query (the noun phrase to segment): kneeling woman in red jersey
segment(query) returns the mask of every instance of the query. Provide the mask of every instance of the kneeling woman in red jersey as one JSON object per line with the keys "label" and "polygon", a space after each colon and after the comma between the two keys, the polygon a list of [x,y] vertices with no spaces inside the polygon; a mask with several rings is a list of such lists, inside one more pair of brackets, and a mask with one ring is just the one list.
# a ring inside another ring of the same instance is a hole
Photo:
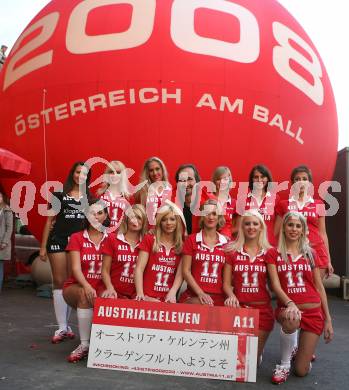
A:
{"label": "kneeling woman in red jersey", "polygon": [[106,205],[100,201],[91,204],[87,213],[86,229],[80,232],[74,233],[71,237],[66,250],[69,254],[72,270],[72,276],[65,283],[63,289],[63,296],[68,305],[77,309],[78,324],[81,344],[72,352],[68,358],[68,362],[75,362],[81,360],[88,355],[90,334],[93,312],[94,299],[97,297],[97,290],[101,288],[102,281],[101,276],[103,247],[106,241],[107,236],[104,226],[108,224],[108,215]]}
{"label": "kneeling woman in red jersey", "polygon": [[105,245],[103,254],[102,277],[106,289],[102,292],[101,296],[105,298],[118,298],[131,299],[135,296],[134,271],[139,252],[139,245],[147,229],[147,220],[144,208],[142,205],[137,204],[126,210],[124,219],[121,225],[118,233],[113,233],[109,235]]}
{"label": "kneeling woman in red jersey", "polygon": [[180,262],[183,242],[183,222],[184,218],[179,209],[171,201],[166,201],[166,204],[158,209],[154,234],[147,234],[144,238],[139,247],[139,256],[135,270],[134,276],[136,291],[136,300],[176,302],[176,294],[183,281]]}
{"label": "kneeling woman in red jersey", "polygon": [[218,213],[218,205],[216,200],[210,199],[204,203],[202,207],[206,215],[202,216],[199,223],[201,231],[188,237],[183,248],[183,276],[189,286],[183,293],[179,301],[186,303],[215,305],[224,306],[224,296],[222,288],[222,273],[226,258],[225,253],[223,248],[227,241],[226,237],[217,232],[225,223],[224,216]]}
{"label": "kneeling woman in red jersey", "polygon": [[[323,286],[318,266],[316,252],[310,248],[307,238],[307,226],[305,217],[297,212],[288,212],[283,218],[279,240],[278,250],[272,249],[268,252],[266,260],[272,287],[277,297],[278,305],[276,312],[276,317],[282,328],[280,333],[281,353],[281,364],[277,365],[272,378],[272,382],[278,384],[286,381],[290,371],[291,358],[295,355],[295,371],[298,376],[305,376],[311,370],[311,361],[320,336],[324,331],[324,338],[327,343],[333,338],[333,329],[325,290]],[[297,332],[300,328],[299,345],[297,351]]]}
{"label": "kneeling woman in red jersey", "polygon": [[252,209],[244,213],[241,219],[237,240],[227,245],[226,249],[227,253],[227,258],[223,273],[223,288],[226,295],[225,305],[232,307],[250,307],[259,309],[258,359],[260,362],[266,340],[273,328],[274,322],[273,310],[272,310],[270,294],[267,287],[267,265],[265,261],[266,254],[270,246],[267,240],[267,229],[262,216],[257,210]]}

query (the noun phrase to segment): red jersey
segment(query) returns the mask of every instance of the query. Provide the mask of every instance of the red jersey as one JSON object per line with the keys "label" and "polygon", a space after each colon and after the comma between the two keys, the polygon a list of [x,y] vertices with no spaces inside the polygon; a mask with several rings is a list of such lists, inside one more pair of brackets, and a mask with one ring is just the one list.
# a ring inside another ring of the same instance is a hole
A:
{"label": "red jersey", "polygon": [[168,251],[164,245],[160,245],[159,252],[153,252],[153,247],[155,236],[147,233],[139,246],[139,250],[142,251],[147,252],[149,255],[148,261],[143,274],[143,290],[145,295],[159,299],[164,299],[171,288],[174,281],[177,268],[181,258],[181,254],[176,254],[173,247]]}
{"label": "red jersey", "polygon": [[245,208],[247,210],[253,209],[258,211],[262,216],[267,228],[267,236],[269,241],[272,245],[276,245],[276,239],[274,235],[274,226],[276,214],[276,206],[280,201],[280,197],[276,194],[275,199],[270,192],[267,192],[263,199],[261,203],[257,200],[251,192],[247,196]]}
{"label": "red jersey", "polygon": [[257,254],[255,258],[250,258],[249,254],[242,250],[227,254],[227,264],[231,265],[232,269],[234,293],[239,301],[240,303],[261,302],[270,302],[270,295],[267,288],[267,269],[265,260],[266,252],[262,251]]}
{"label": "red jersey", "polygon": [[[310,303],[321,303],[320,295],[316,288],[315,288],[313,276],[312,267],[309,260],[302,255],[297,256],[294,260],[289,254],[288,258],[288,262],[285,262],[278,251],[274,247],[267,252],[265,260],[267,264],[274,264],[277,270],[281,286],[284,291],[289,297],[292,300],[297,304]],[[317,255],[313,252],[315,264]],[[280,302],[278,302],[279,307],[284,305]]]}
{"label": "red jersey", "polygon": [[199,286],[206,293],[223,294],[222,285],[222,273],[226,258],[223,246],[227,243],[227,239],[222,235],[218,233],[218,239],[216,245],[212,248],[208,247],[203,240],[203,233],[201,230],[199,233],[193,234],[186,239],[183,249],[183,255],[188,255],[192,257],[191,270],[192,275]]}
{"label": "red jersey", "polygon": [[115,196],[107,189],[100,197],[106,204],[108,209],[108,213],[110,218],[110,227],[113,228],[118,229],[123,219],[126,209],[130,207],[134,202],[132,197],[128,198],[128,199],[122,196]]}
{"label": "red jersey", "polygon": [[[108,236],[105,234],[98,246],[90,240],[87,230],[84,230],[71,235],[66,251],[76,251],[80,252],[81,268],[83,274],[87,282],[95,289],[102,287],[103,285],[101,274],[102,264],[102,256],[105,244]],[[79,283],[72,275],[65,283],[65,287],[70,284]]]}
{"label": "red jersey", "polygon": [[149,228],[153,228],[155,226],[157,210],[162,206],[165,200],[171,200],[172,192],[172,187],[168,186],[164,188],[160,194],[156,190],[151,193],[148,191],[146,207],[146,214],[148,218],[149,226]]}
{"label": "red jersey", "polygon": [[319,218],[323,216],[324,204],[321,200],[315,200],[311,198],[306,204],[301,206],[293,197],[287,200],[283,200],[279,202],[276,208],[276,213],[282,218],[287,212],[291,211],[295,211],[301,213],[306,218],[309,231],[308,239],[312,246],[324,245],[323,240],[319,233]]}
{"label": "red jersey", "polygon": [[135,294],[134,275],[134,270],[139,252],[139,243],[133,248],[126,240],[123,234],[119,233],[116,237],[115,233],[109,236],[104,246],[103,253],[112,257],[112,260],[110,272],[111,281],[117,293],[126,296],[131,297]]}

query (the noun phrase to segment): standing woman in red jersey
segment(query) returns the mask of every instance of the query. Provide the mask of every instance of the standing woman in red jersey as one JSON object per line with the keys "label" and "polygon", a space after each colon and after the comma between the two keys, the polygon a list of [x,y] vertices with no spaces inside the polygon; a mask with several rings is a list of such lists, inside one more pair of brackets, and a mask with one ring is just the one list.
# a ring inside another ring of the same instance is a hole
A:
{"label": "standing woman in red jersey", "polygon": [[256,165],[251,170],[249,176],[249,192],[247,196],[245,207],[246,210],[255,209],[261,214],[267,227],[267,236],[268,240],[272,245],[276,245],[276,240],[274,234],[274,226],[276,214],[275,213],[275,208],[281,198],[277,194],[273,194],[270,187],[270,183],[272,183],[272,176],[270,171],[265,165]]}
{"label": "standing woman in red jersey", "polygon": [[[304,376],[308,374],[311,368],[311,362],[320,336],[323,332],[326,343],[333,339],[333,329],[326,294],[317,263],[317,253],[309,246],[307,238],[307,225],[305,217],[301,213],[292,211],[284,216],[281,227],[278,249],[271,249],[268,253],[266,259],[268,271],[273,289],[277,298],[277,307],[275,315],[282,328],[280,334],[281,362],[273,372],[272,383],[279,384],[285,382],[290,372],[291,359],[295,354],[295,371],[297,376]],[[297,332],[300,328],[299,345],[297,351]]]}
{"label": "standing woman in red jersey", "polygon": [[156,213],[166,199],[171,200],[172,189],[168,179],[168,173],[165,165],[161,159],[157,157],[151,157],[145,161],[141,175],[141,183],[145,183],[142,189],[135,196],[137,203],[141,203],[146,209],[146,213],[148,218],[149,226],[152,229],[155,225]]}
{"label": "standing woman in red jersey", "polygon": [[200,232],[190,235],[186,240],[183,250],[183,257],[182,262],[183,276],[186,281],[188,286],[181,296],[180,301],[184,303],[213,305],[224,306],[224,296],[222,286],[222,273],[226,258],[223,247],[227,242],[227,238],[217,231],[225,224],[224,216],[219,211],[219,205],[215,199],[208,199],[201,207],[205,214],[200,219]]}
{"label": "standing woman in red jersey", "polygon": [[139,245],[147,230],[147,220],[144,208],[142,205],[137,204],[126,210],[125,216],[118,232],[114,232],[109,235],[105,247],[104,245],[102,272],[102,278],[106,289],[102,292],[101,296],[105,298],[118,298],[131,299],[135,296],[134,271],[139,252]]}
{"label": "standing woman in red jersey", "polygon": [[82,162],[76,162],[72,167],[66,180],[63,187],[63,192],[54,192],[51,202],[51,207],[54,215],[47,217],[43,232],[40,253],[40,259],[45,262],[48,256],[50,263],[52,272],[53,284],[53,300],[56,319],[58,324],[58,328],[51,340],[54,344],[59,343],[68,338],[74,338],[74,334],[68,325],[68,321],[71,310],[63,298],[63,285],[70,273],[68,258],[66,251],[66,247],[71,234],[83,230],[85,217],[83,208],[90,198],[89,187],[91,173],[89,168]]}
{"label": "standing woman in red jersey", "polygon": [[270,294],[267,287],[267,265],[265,261],[266,253],[271,247],[267,239],[266,225],[263,218],[257,210],[252,209],[245,212],[241,218],[237,240],[228,244],[226,247],[227,257],[223,272],[223,289],[227,297],[225,301],[225,305],[231,307],[251,307],[259,310],[258,358],[261,362],[261,356],[268,337],[274,326],[274,318]]}
{"label": "standing woman in red jersey", "polygon": [[88,355],[94,301],[97,296],[97,291],[100,290],[103,283],[101,276],[103,247],[107,239],[106,227],[109,223],[107,208],[103,202],[96,200],[91,204],[87,213],[86,230],[72,234],[66,249],[69,253],[72,270],[72,275],[64,284],[63,296],[68,305],[76,309],[77,315],[80,338],[80,344],[68,357],[68,362],[75,362],[81,360]]}
{"label": "standing woman in red jersey", "polygon": [[144,238],[139,247],[139,255],[135,270],[134,276],[136,291],[136,299],[148,301],[162,301],[176,303],[176,295],[183,281],[181,266],[180,262],[183,243],[183,215],[177,206],[170,201],[166,201],[166,203],[158,209],[156,216],[156,224],[154,230],[154,234],[147,234]]}
{"label": "standing woman in red jersey", "polygon": [[134,202],[133,198],[129,192],[128,185],[128,178],[127,178],[125,165],[121,161],[113,160],[107,166],[104,175],[104,181],[98,193],[101,199],[105,201],[108,207],[108,212],[110,219],[110,227],[113,231],[118,229],[123,219],[125,211]]}
{"label": "standing woman in red jersey", "polygon": [[322,201],[318,199],[314,199],[309,193],[309,188],[312,184],[313,180],[311,170],[306,166],[299,166],[294,168],[291,174],[292,189],[293,193],[291,197],[287,200],[280,201],[277,206],[276,210],[277,216],[275,224],[275,236],[279,234],[282,218],[288,211],[297,211],[303,214],[306,219],[309,232],[308,238],[311,246],[317,253],[317,259],[322,279],[326,276],[332,275],[334,270],[331,261],[329,249],[329,244],[326,230],[325,217],[322,208],[324,211],[324,205]]}

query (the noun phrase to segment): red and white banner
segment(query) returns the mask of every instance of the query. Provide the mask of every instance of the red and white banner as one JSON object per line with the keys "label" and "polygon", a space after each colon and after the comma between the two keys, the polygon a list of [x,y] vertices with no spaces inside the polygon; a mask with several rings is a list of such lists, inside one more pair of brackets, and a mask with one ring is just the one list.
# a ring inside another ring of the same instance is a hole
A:
{"label": "red and white banner", "polygon": [[238,381],[256,382],[258,336],[258,310],[250,309],[236,309],[195,305],[142,302],[120,299],[116,300],[100,298],[96,300],[91,335],[88,367],[170,375]]}

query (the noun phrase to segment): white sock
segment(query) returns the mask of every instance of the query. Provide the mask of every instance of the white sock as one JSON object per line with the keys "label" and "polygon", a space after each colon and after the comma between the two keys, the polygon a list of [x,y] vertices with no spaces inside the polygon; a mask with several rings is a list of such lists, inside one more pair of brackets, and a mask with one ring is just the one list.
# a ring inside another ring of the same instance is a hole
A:
{"label": "white sock", "polygon": [[294,349],[297,346],[298,342],[298,334],[297,330],[293,333],[289,334],[285,333],[281,328],[280,330],[280,339],[281,359],[281,363],[280,365],[286,368],[289,368],[291,363],[291,356]]}
{"label": "white sock", "polygon": [[66,318],[67,325],[69,322],[69,321],[72,309],[69,305],[67,305]]}
{"label": "white sock", "polygon": [[77,315],[79,331],[81,344],[84,346],[88,347],[90,338],[91,329],[93,313],[93,309],[91,308],[87,309],[77,308]]}
{"label": "white sock", "polygon": [[53,292],[53,300],[56,319],[60,330],[67,330],[67,310],[68,306],[63,297],[63,290],[61,289],[54,289]]}

